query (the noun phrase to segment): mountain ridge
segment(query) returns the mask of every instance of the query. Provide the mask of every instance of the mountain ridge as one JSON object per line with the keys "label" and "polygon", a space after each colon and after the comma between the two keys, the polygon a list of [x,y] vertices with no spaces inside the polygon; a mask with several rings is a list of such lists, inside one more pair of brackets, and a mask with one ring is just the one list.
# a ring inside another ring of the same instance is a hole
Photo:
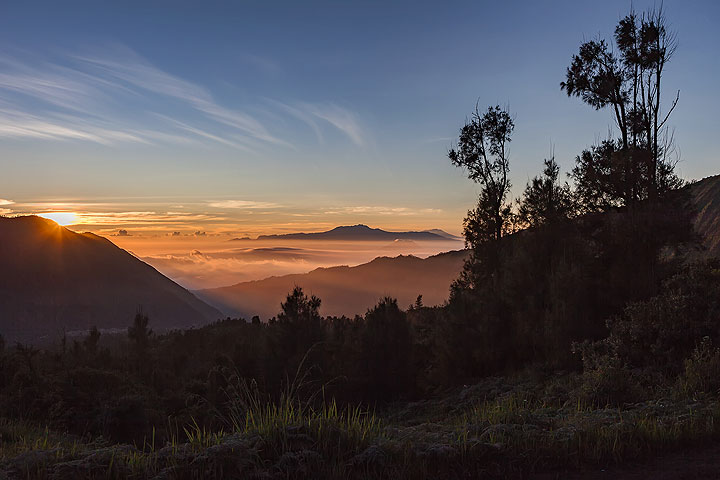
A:
{"label": "mountain ridge", "polygon": [[61,335],[62,331],[87,329],[94,325],[101,329],[124,328],[131,324],[135,312],[141,307],[150,317],[151,327],[157,330],[205,324],[220,317],[220,312],[208,305],[149,265],[105,238],[88,232],[80,233],[74,232],[50,220],[35,216],[0,217],[0,332],[10,341],[32,339],[44,335]]}
{"label": "mountain ridge", "polygon": [[455,250],[423,258],[410,255],[400,255],[395,257],[379,256],[369,262],[354,266],[343,265],[330,267],[319,267],[307,273],[276,276],[263,279],[237,283],[231,286],[196,291],[197,296],[232,316],[240,316],[247,319],[256,314],[265,320],[278,313],[280,305],[289,291],[295,286],[301,286],[308,293],[320,297],[323,302],[320,309],[324,315],[354,315],[363,313],[385,295],[396,297],[401,305],[414,303],[418,295],[423,295],[425,305],[440,305],[447,299],[450,285],[458,277],[469,251],[465,250]]}
{"label": "mountain ridge", "polygon": [[[461,238],[438,229],[418,231],[390,232],[379,228],[372,228],[364,224],[355,224],[357,225],[338,226],[323,232],[301,232],[285,234],[259,235],[256,240],[328,240],[351,241],[384,241],[405,240],[428,241],[460,241]],[[245,237],[243,238],[235,238],[230,241],[249,240]]]}

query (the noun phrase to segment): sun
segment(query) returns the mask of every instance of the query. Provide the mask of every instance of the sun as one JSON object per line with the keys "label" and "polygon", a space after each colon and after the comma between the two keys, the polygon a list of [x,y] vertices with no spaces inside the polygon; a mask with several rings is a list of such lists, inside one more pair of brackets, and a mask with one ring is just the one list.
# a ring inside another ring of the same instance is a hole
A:
{"label": "sun", "polygon": [[72,225],[77,223],[77,215],[73,212],[48,212],[46,213],[39,214],[39,216],[52,220],[62,226]]}

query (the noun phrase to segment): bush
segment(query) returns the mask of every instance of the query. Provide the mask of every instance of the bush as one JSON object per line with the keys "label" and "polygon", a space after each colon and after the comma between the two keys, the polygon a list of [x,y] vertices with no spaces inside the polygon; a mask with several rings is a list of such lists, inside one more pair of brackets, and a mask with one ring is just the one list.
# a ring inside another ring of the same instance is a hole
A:
{"label": "bush", "polygon": [[586,343],[574,347],[576,351],[582,354],[584,369],[579,387],[576,391],[577,400],[583,405],[600,407],[609,406],[617,407],[628,403],[632,403],[642,400],[644,393],[641,384],[626,365],[622,363],[619,357],[608,352],[604,352],[598,347],[598,343]]}
{"label": "bush", "polygon": [[690,358],[686,359],[684,363],[684,373],[679,379],[679,388],[681,392],[686,394],[707,393],[717,393],[720,389],[720,349],[713,347],[711,339],[706,336],[694,350]]}
{"label": "bush", "polygon": [[693,350],[704,337],[715,343],[720,341],[720,271],[720,261],[715,260],[688,266],[665,283],[660,294],[645,301],[632,303],[626,307],[623,313],[609,321],[610,335],[604,342],[621,361],[633,368],[641,368],[648,367],[661,370],[673,376],[683,371],[683,363],[691,354]]}

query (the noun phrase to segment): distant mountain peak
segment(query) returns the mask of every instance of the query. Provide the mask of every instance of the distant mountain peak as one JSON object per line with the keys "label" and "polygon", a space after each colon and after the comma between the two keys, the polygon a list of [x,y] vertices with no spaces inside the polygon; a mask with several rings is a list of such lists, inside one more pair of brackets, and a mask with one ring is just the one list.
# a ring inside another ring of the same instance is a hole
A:
{"label": "distant mountain peak", "polygon": [[346,225],[334,227],[330,230],[321,232],[280,234],[258,236],[259,240],[277,239],[294,240],[313,240],[378,241],[410,240],[425,241],[438,241],[459,240],[461,239],[439,229],[420,231],[408,231],[396,232],[388,231],[378,228],[373,228],[364,224],[358,224],[354,225]]}
{"label": "distant mountain peak", "polygon": [[330,230],[331,231],[346,230],[356,229],[354,230],[381,230],[376,228],[372,228],[364,224],[355,224],[357,225],[342,226],[338,226]]}

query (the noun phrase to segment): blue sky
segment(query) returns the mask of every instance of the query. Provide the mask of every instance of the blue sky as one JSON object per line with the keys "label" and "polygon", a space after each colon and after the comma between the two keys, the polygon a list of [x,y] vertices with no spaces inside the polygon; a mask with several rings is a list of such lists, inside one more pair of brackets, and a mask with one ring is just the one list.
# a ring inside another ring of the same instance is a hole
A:
{"label": "blue sky", "polygon": [[[204,229],[231,235],[319,229],[340,224],[363,222],[392,229],[441,227],[458,234],[464,214],[475,200],[475,186],[447,161],[446,151],[475,103],[508,105],[517,120],[510,161],[515,195],[537,171],[552,149],[566,172],[582,149],[607,136],[612,121],[608,111],[596,112],[558,89],[567,65],[583,39],[609,34],[631,5],[626,1],[588,2],[270,2],[23,2],[3,1],[0,8],[0,198],[5,214],[64,210],[77,213],[77,221],[100,233],[124,228],[137,232]],[[720,7],[716,1],[673,1],[663,2],[669,22],[679,37],[679,49],[667,69],[666,94],[680,90],[680,103],[671,120],[680,157],[679,173],[688,180],[720,172],[714,139],[720,127],[717,85],[720,72]],[[634,2],[637,11],[654,3]]]}

